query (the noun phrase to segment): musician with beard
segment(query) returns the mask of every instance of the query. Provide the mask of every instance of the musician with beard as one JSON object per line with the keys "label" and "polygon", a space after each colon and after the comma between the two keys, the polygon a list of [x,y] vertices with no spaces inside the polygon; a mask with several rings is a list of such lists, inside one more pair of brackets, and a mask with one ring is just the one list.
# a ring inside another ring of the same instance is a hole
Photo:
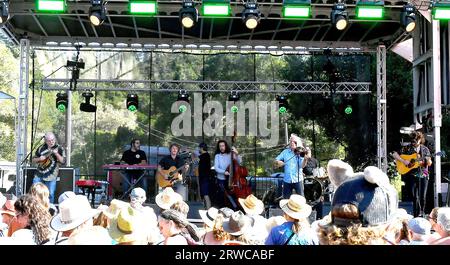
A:
{"label": "musician with beard", "polygon": [[36,150],[35,155],[32,161],[37,164],[37,169],[33,180],[33,184],[40,182],[47,186],[49,190],[49,199],[50,203],[54,203],[54,196],[56,188],[56,183],[59,171],[60,166],[65,163],[65,151],[62,146],[58,145],[55,135],[51,132],[47,132],[44,137],[45,143]]}

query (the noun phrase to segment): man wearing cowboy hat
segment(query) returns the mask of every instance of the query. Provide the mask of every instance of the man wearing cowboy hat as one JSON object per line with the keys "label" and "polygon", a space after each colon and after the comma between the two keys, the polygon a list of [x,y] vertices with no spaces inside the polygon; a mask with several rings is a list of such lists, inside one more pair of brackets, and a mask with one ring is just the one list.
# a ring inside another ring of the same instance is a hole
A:
{"label": "man wearing cowboy hat", "polygon": [[68,198],[63,201],[59,206],[60,210],[58,214],[53,217],[50,223],[50,227],[54,230],[58,232],[62,232],[62,237],[53,242],[57,245],[63,244],[67,244],[67,240],[70,235],[76,231],[89,227],[93,226],[93,218],[100,213],[98,210],[92,209],[87,197],[81,195],[77,195],[74,197]]}
{"label": "man wearing cowboy hat", "polygon": [[280,167],[284,166],[283,191],[283,198],[288,199],[291,195],[294,188],[296,193],[304,196],[304,191],[302,167],[304,160],[304,153],[302,153],[304,147],[300,138],[296,134],[291,134],[289,147],[282,151],[276,158],[274,163],[275,167]]}
{"label": "man wearing cowboy hat", "polygon": [[311,214],[312,208],[306,203],[306,199],[302,195],[292,194],[289,199],[284,199],[280,201],[280,207],[283,211],[286,222],[279,226],[274,227],[269,234],[264,245],[318,245],[317,239],[307,220],[308,216]]}

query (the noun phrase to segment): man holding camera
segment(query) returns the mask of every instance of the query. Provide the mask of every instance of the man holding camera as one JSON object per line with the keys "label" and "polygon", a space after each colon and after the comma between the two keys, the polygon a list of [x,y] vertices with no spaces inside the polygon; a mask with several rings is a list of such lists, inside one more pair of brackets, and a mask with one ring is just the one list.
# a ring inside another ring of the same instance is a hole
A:
{"label": "man holding camera", "polygon": [[289,147],[282,151],[276,158],[274,163],[277,168],[284,166],[283,193],[283,198],[288,200],[292,193],[292,190],[295,189],[296,193],[300,195],[304,196],[303,172],[302,171],[305,161],[304,157],[305,155],[305,151],[300,138],[296,134],[291,134]]}

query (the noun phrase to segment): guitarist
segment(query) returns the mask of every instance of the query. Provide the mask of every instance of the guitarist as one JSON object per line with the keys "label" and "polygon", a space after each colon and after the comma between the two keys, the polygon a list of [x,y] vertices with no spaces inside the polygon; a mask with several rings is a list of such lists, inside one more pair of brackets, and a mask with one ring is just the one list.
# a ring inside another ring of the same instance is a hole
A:
{"label": "guitarist", "polygon": [[[402,180],[405,184],[404,191],[402,188],[402,201],[413,201],[413,206],[414,216],[423,215],[425,208],[426,197],[429,175],[428,167],[432,165],[430,150],[424,145],[425,139],[421,132],[413,132],[409,135],[410,139],[410,144],[402,148],[401,153],[407,155],[417,154],[419,159],[419,167],[411,170],[402,176]],[[397,152],[393,152],[393,157],[402,163],[407,166],[414,162],[401,158]]]}
{"label": "guitarist", "polygon": [[49,191],[49,199],[50,203],[54,203],[54,196],[56,188],[56,182],[59,171],[60,165],[65,163],[65,150],[61,146],[57,144],[55,135],[51,132],[47,132],[44,137],[45,143],[36,150],[35,155],[32,160],[35,163],[37,163],[37,169],[35,175],[33,179],[33,184],[40,182],[46,185]]}
{"label": "guitarist", "polygon": [[[182,168],[185,163],[184,159],[183,159],[178,155],[179,153],[180,147],[176,144],[171,144],[169,148],[170,152],[170,155],[163,157],[160,161],[158,166],[158,170],[159,174],[165,175],[166,180],[169,176],[165,174],[164,174],[163,170],[168,170],[172,167],[178,168]],[[179,182],[174,182],[172,187],[174,191],[178,193],[183,196],[183,200],[187,200],[184,190],[185,187],[184,187],[182,182],[178,181]],[[187,164],[186,163],[183,170],[179,170],[179,174],[184,174],[189,169],[189,165]]]}
{"label": "guitarist", "polygon": [[236,148],[234,147],[230,148],[228,144],[225,140],[219,140],[217,143],[214,161],[214,168],[217,174],[216,174],[218,186],[217,201],[219,208],[225,206],[225,189],[228,189],[228,179],[231,173],[226,170],[231,163],[231,152],[234,152],[238,163],[241,164],[242,161],[241,156],[239,156]]}

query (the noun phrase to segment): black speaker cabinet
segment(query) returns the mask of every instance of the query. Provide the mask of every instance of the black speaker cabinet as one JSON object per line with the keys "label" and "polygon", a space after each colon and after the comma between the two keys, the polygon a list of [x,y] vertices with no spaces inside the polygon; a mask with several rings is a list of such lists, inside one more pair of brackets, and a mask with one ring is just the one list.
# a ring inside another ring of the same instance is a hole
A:
{"label": "black speaker cabinet", "polygon": [[[71,168],[60,168],[56,186],[55,197],[54,195],[55,201],[56,204],[59,196],[59,195],[66,191],[74,191],[75,193],[76,172],[79,169]],[[27,168],[27,174],[26,181],[24,181],[24,186],[25,184],[24,190],[27,194],[32,184],[32,183],[36,170],[36,168]]]}

